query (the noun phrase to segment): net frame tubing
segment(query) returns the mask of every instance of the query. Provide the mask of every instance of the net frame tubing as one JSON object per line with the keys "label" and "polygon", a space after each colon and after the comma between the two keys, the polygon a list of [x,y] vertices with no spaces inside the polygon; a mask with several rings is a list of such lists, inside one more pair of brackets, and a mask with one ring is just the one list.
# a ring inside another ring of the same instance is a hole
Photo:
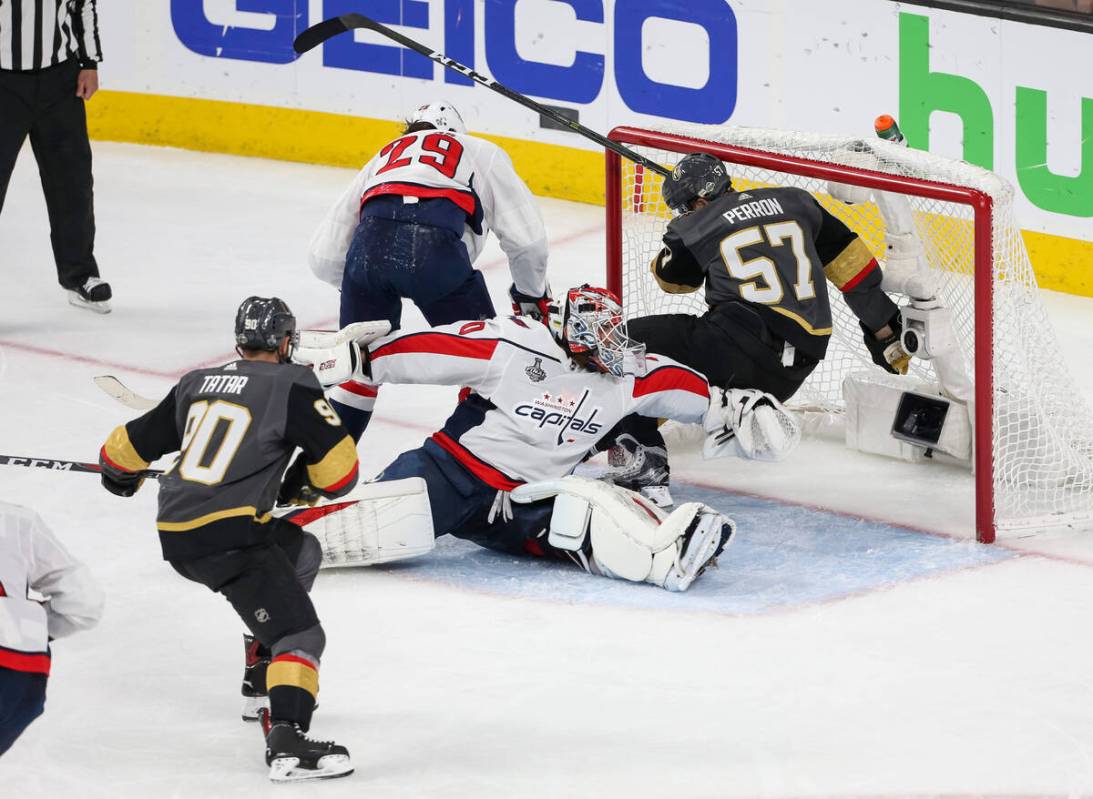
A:
{"label": "net frame tubing", "polygon": [[[873,189],[968,205],[973,210],[975,331],[974,362],[976,408],[974,446],[976,540],[982,543],[993,543],[996,537],[994,509],[993,429],[993,199],[988,193],[976,189],[850,167],[673,134],[619,125],[610,131],[607,138],[621,143],[682,152],[705,151],[728,163],[767,169],[808,177],[858,185]],[[620,155],[606,150],[606,266],[607,288],[622,298],[622,172]]]}

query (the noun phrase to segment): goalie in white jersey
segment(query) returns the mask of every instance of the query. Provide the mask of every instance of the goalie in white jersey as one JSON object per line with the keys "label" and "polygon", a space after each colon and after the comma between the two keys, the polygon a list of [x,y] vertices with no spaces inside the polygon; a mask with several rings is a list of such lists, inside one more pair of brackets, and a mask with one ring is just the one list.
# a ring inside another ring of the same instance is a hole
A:
{"label": "goalie in white jersey", "polygon": [[[662,356],[646,356],[642,347],[627,338],[619,300],[605,290],[582,285],[549,309],[550,327],[518,316],[464,322],[422,331],[397,333],[370,342],[363,353],[366,378],[372,382],[471,386],[473,392],[420,448],[403,453],[378,476],[379,482],[418,477],[425,479],[435,536],[450,534],[506,553],[571,559],[588,571],[684,591],[731,539],[733,523],[702,503],[686,503],[668,515],[638,495],[602,482],[569,476],[601,436],[630,412],[703,424],[711,435],[711,454],[763,455],[793,447],[797,428],[774,398],[754,392],[722,392],[711,388],[703,375]],[[328,365],[328,356],[320,353],[313,360]]]}
{"label": "goalie in white jersey", "polygon": [[[509,262],[513,282],[510,291],[518,312],[542,318],[548,299],[546,229],[533,195],[515,171],[507,154],[493,143],[467,134],[461,116],[450,104],[439,102],[423,106],[412,114],[403,135],[388,144],[366,164],[317,229],[310,246],[310,266],[317,276],[341,290],[340,324],[388,319],[393,329],[399,328],[403,297],[414,301],[430,325],[495,317],[495,309],[480,272],[472,266],[492,228]],[[369,420],[376,396],[375,386],[359,380],[334,388],[329,396],[352,436],[358,440]]]}
{"label": "goalie in white jersey", "polygon": [[72,557],[34,511],[17,505],[0,502],[0,755],[4,754],[28,725],[43,711],[51,662],[50,641],[95,626],[102,614],[103,594],[87,567]]}

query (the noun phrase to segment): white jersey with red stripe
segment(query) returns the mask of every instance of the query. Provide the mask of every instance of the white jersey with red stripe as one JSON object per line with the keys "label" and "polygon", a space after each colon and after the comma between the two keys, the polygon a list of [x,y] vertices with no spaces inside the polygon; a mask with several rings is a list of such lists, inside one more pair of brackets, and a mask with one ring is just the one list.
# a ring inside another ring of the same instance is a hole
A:
{"label": "white jersey with red stripe", "polygon": [[95,625],[102,614],[103,593],[86,567],[72,557],[35,512],[22,506],[0,502],[0,667],[18,671],[48,674],[50,662],[48,641]]}
{"label": "white jersey with red stripe", "polygon": [[366,164],[327,215],[312,238],[309,259],[312,270],[320,278],[340,289],[347,253],[360,218],[361,207],[366,200],[383,195],[447,198],[464,210],[468,218],[463,237],[472,263],[481,251],[487,231],[493,229],[509,262],[516,289],[529,296],[542,297],[546,288],[547,238],[545,226],[535,198],[516,172],[507,154],[492,142],[464,133],[427,130],[404,135],[386,145]]}
{"label": "white jersey with red stripe", "polygon": [[709,405],[710,388],[703,375],[663,356],[647,356],[647,370],[644,376],[626,375],[620,378],[585,370],[572,361],[543,324],[517,317],[504,317],[491,320],[463,322],[416,332],[399,332],[369,344],[371,376],[376,383],[402,383],[470,386],[474,391],[431,439],[477,476],[495,488],[509,490],[522,483],[558,478],[570,474],[593,446],[617,422],[631,413],[701,423]]}

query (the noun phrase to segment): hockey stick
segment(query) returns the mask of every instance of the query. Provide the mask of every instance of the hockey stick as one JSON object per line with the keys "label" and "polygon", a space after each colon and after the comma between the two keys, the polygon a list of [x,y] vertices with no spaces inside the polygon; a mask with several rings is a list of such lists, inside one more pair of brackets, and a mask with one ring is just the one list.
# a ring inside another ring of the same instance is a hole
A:
{"label": "hockey stick", "polygon": [[96,385],[105,393],[122,404],[134,410],[146,411],[157,406],[157,401],[140,395],[128,388],[115,377],[110,375],[103,375],[92,378]]}
{"label": "hockey stick", "polygon": [[359,13],[349,13],[322,21],[300,33],[293,42],[295,53],[303,54],[338,34],[361,28],[372,30],[448,68],[460,73],[478,83],[569,129],[638,164],[665,177],[671,174],[669,170],[623,145],[613,141],[552,109],[539,103],[464,65]]}
{"label": "hockey stick", "polygon": [[[98,464],[66,460],[0,455],[0,465],[16,466],[47,469],[53,471],[75,472],[100,474],[102,470]],[[157,479],[164,473],[158,470],[144,470],[139,473],[142,477]]]}

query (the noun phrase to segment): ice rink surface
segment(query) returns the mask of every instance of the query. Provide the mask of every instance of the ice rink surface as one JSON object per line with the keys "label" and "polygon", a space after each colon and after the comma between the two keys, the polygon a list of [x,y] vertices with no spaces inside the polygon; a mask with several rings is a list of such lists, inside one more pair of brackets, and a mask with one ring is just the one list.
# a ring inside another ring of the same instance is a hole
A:
{"label": "ice rink surface", "polygon": [[[56,643],[47,710],[0,763],[2,796],[205,797],[270,795],[400,797],[767,797],[1072,796],[1093,793],[1093,639],[1086,637],[1093,600],[1093,531],[1062,530],[1010,539],[990,548],[972,543],[971,477],[955,469],[905,464],[849,453],[835,439],[810,439],[784,464],[707,461],[684,451],[674,462],[677,498],[701,498],[737,520],[740,540],[687,594],[677,595],[489,552],[446,539],[430,557],[389,567],[322,573],[313,593],[329,639],[313,733],[348,745],[358,771],[348,779],[284,788],[268,784],[258,729],[239,722],[240,625],[221,598],[179,577],[161,560],[154,528],[155,486],[126,501],[103,492],[94,476],[2,467],[0,498],[34,507],[107,588],[107,613],[97,630]],[[28,149],[17,167],[0,222],[0,258],[7,299],[0,320],[0,453],[91,460],[106,434],[132,414],[96,390],[90,377],[112,372],[146,395],[162,395],[185,370],[230,359],[234,308],[249,294],[276,294],[288,300],[303,326],[334,326],[338,294],[309,275],[304,258],[312,228],[351,177],[343,170],[99,142],[95,145],[98,260],[116,295],[113,313],[103,317],[69,307],[55,281],[43,200]],[[361,451],[365,476],[439,427],[455,399],[455,389],[385,387]],[[555,289],[603,278],[603,209],[543,199],[551,241],[551,281]],[[1044,293],[1072,370],[1085,369],[1093,346],[1092,300]],[[495,242],[479,260],[500,309],[510,277]],[[1087,397],[1093,396],[1093,376],[1078,373]]]}

